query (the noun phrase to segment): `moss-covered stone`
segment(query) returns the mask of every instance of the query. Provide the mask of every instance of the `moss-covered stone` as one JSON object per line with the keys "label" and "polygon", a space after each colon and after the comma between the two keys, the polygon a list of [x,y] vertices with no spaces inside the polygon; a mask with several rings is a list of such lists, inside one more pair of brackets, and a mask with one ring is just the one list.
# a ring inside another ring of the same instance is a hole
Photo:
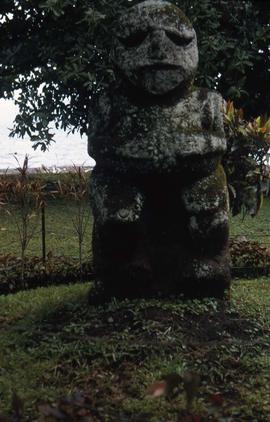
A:
{"label": "moss-covered stone", "polygon": [[114,296],[124,297],[165,296],[175,292],[193,296],[211,296],[222,297],[230,282],[228,248],[228,202],[225,176],[220,161],[227,147],[223,128],[222,99],[218,93],[200,88],[193,89],[192,85],[198,61],[198,55],[195,31],[179,9],[167,2],[150,0],[133,7],[120,17],[116,27],[113,57],[119,80],[101,99],[94,113],[95,124],[89,134],[89,151],[98,164],[92,176],[92,202],[95,225],[93,239],[94,265],[101,282],[102,299]]}
{"label": "moss-covered stone", "polygon": [[163,95],[176,88],[180,85],[187,87],[193,79],[197,68],[198,56],[196,34],[190,23],[183,13],[175,6],[167,2],[146,1],[129,9],[119,18],[115,31],[115,39],[113,53],[113,59],[117,70],[133,85],[140,88],[149,93],[156,95]]}

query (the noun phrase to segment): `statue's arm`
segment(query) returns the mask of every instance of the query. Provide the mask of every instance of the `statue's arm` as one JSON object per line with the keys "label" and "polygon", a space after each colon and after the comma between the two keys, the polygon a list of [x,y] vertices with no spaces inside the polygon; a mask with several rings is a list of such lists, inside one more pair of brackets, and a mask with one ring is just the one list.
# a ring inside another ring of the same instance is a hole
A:
{"label": "statue's arm", "polygon": [[216,92],[215,91],[212,95],[212,106],[214,111],[213,116],[213,130],[219,133],[220,133],[221,136],[225,138],[224,123],[224,100],[220,94]]}
{"label": "statue's arm", "polygon": [[92,107],[89,114],[88,121],[88,151],[89,155],[95,159],[98,152],[103,149],[104,144],[108,143],[110,136],[110,132],[109,128],[110,124],[112,107],[110,98],[107,94],[102,94],[95,102]]}

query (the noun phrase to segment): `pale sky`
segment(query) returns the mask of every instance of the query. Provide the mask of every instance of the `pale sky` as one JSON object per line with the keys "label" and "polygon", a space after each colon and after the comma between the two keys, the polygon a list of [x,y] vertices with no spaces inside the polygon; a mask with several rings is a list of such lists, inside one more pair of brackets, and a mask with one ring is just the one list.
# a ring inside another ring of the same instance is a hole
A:
{"label": "pale sky", "polygon": [[44,153],[39,149],[35,151],[32,147],[32,144],[26,136],[24,139],[13,138],[9,138],[9,130],[7,129],[13,127],[13,121],[15,117],[17,109],[13,101],[9,101],[0,99],[0,169],[15,168],[18,166],[14,155],[14,153],[21,163],[26,153],[29,154],[29,163],[30,167],[39,167],[43,164],[47,167],[54,167],[71,166],[74,164],[79,165],[92,166],[95,164],[94,160],[89,157],[87,153],[87,142],[86,137],[81,138],[78,133],[67,136],[65,132],[61,131],[55,131],[56,135],[55,138],[57,143],[52,143],[48,151]]}

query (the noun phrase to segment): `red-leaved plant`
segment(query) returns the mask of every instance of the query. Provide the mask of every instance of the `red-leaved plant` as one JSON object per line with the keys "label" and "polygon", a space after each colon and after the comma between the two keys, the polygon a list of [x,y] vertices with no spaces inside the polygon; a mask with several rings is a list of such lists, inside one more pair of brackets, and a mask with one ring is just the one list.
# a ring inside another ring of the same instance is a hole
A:
{"label": "red-leaved plant", "polygon": [[69,179],[64,183],[59,180],[58,183],[58,192],[59,196],[68,199],[72,200],[76,205],[75,212],[72,218],[72,224],[77,236],[78,244],[78,249],[80,272],[80,281],[82,281],[83,272],[82,269],[82,250],[83,242],[85,237],[86,231],[89,225],[91,212],[90,210],[89,195],[89,190],[90,186],[88,177],[83,167],[74,165],[73,168],[69,175]]}
{"label": "red-leaved plant", "polygon": [[37,180],[34,180],[29,177],[28,156],[26,155],[21,166],[16,156],[15,158],[18,164],[18,175],[14,178],[0,180],[1,202],[5,210],[12,218],[18,233],[18,237],[20,244],[21,272],[21,279],[22,287],[24,287],[25,269],[25,257],[27,248],[38,227],[38,217],[42,203],[43,191],[44,186]]}

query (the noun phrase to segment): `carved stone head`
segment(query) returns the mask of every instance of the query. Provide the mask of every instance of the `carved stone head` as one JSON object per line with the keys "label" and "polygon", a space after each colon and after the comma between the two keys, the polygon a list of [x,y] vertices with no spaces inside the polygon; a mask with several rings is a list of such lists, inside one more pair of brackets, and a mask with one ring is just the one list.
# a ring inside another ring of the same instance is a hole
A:
{"label": "carved stone head", "polygon": [[179,8],[166,1],[154,0],[147,0],[127,10],[118,20],[115,30],[115,41],[113,55],[113,60],[118,71],[133,85],[153,95],[164,95],[182,85],[184,87],[190,85],[196,71],[198,63],[198,54],[196,34],[190,22]]}

